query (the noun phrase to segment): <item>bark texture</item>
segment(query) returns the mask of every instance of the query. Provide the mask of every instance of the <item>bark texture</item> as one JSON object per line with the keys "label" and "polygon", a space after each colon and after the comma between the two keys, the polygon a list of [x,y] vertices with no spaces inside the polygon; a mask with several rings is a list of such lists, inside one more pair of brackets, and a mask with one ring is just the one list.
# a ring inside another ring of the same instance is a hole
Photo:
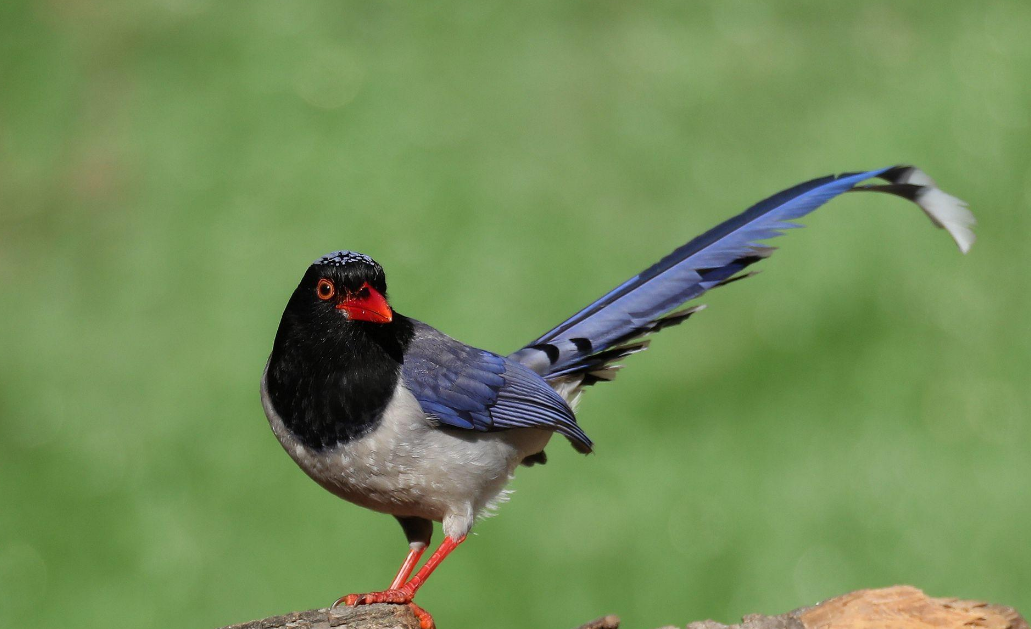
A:
{"label": "bark texture", "polygon": [[[710,620],[691,622],[686,629],[1031,629],[1025,619],[1012,607],[954,598],[932,598],[912,586],[895,586],[887,588],[857,591],[830,599],[812,607],[805,607],[777,616],[748,615],[738,624],[726,625]],[[231,626],[222,629],[419,629],[419,622],[406,605],[370,605],[353,608],[322,609],[298,612]],[[606,616],[585,624],[577,629],[619,629],[619,619],[615,616]]]}
{"label": "bark texture", "polygon": [[407,605],[394,605],[380,604],[355,607],[343,607],[295,612],[283,615],[230,626],[222,629],[326,629],[333,628],[356,629],[420,629],[419,621]]}

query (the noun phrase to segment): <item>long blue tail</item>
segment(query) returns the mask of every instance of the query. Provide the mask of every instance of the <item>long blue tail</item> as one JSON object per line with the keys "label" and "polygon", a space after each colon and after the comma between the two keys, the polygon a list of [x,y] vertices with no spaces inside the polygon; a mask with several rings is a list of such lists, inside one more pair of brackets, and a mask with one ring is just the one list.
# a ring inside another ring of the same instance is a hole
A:
{"label": "long blue tail", "polygon": [[[917,204],[937,226],[947,230],[964,254],[975,240],[971,229],[975,221],[964,202],[941,191],[927,175],[914,167],[897,166],[859,173],[850,173],[811,180],[774,195],[697,237],[617,287],[511,356],[550,380],[573,375],[583,375],[583,385],[613,378],[618,367],[612,363],[622,357],[646,349],[648,341],[641,337],[682,321],[701,307],[666,313],[716,287],[748,275],[737,275],[746,267],[770,255],[773,249],[757,243],[781,235],[782,230],[801,226],[790,221],[803,217],[838,195],[852,191],[877,191],[899,196]],[[859,185],[872,177],[883,179],[887,184]]]}

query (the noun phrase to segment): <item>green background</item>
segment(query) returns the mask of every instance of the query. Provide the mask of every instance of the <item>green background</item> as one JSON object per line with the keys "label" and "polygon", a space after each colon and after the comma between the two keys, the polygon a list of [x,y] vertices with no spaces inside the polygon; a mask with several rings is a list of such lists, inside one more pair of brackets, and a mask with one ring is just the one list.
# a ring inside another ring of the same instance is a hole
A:
{"label": "green background", "polygon": [[989,599],[1031,611],[1031,358],[1028,245],[1031,185],[1031,3],[1013,2],[472,1],[460,2],[133,0],[6,0],[0,14],[0,626],[49,627],[77,618],[83,627],[211,627],[328,603],[342,593],[385,587],[407,548],[394,519],[346,504],[316,486],[280,451],[258,404],[258,381],[287,297],[311,259],[341,247],[370,253],[386,267],[394,306],[473,345],[510,352],[692,236],[774,192],[817,175],[901,163],[917,163],[977,212],[979,241],[965,258],[908,203],[885,196],[849,194],[785,237],[759,277],[705,296],[710,308],[633,358],[616,383],[588,391],[579,415],[598,452],[584,458],[556,440],[547,467],[519,471],[513,499],[443,566],[418,597],[444,627],[571,627],[604,613],[619,613],[629,628],[780,612],[857,588],[912,583],[935,595]]}

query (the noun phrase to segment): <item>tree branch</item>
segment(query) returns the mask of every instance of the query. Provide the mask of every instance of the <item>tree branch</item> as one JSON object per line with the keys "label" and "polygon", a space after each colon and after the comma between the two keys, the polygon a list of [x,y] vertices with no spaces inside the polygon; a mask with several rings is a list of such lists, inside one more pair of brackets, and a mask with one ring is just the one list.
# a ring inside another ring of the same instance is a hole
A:
{"label": "tree branch", "polygon": [[[857,591],[830,599],[812,607],[804,607],[782,615],[770,616],[756,614],[745,616],[740,624],[726,625],[710,620],[691,622],[686,629],[1017,629],[1031,629],[1025,619],[1012,607],[950,598],[931,598],[912,586],[895,586],[888,588]],[[352,608],[348,607],[304,611],[231,626],[222,629],[419,629],[419,621],[406,605],[369,605]],[[579,629],[619,629],[619,619],[615,616],[607,616],[583,625]]]}
{"label": "tree branch", "polygon": [[230,626],[222,629],[326,629],[335,628],[358,629],[420,629],[419,621],[407,605],[376,604],[353,607],[343,606],[331,609],[326,608],[292,613]]}

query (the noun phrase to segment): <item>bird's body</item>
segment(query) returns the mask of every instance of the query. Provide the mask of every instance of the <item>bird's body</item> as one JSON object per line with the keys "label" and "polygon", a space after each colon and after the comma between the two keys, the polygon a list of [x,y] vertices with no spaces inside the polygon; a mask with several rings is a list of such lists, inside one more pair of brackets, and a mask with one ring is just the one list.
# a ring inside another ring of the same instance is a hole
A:
{"label": "bird's body", "polygon": [[[504,496],[504,488],[518,465],[544,462],[544,449],[555,432],[567,439],[578,452],[590,452],[594,446],[577,422],[572,408],[585,387],[614,378],[620,359],[647,348],[646,336],[683,321],[701,307],[674,309],[707,291],[748,275],[741,272],[773,251],[760,242],[798,225],[791,223],[845,191],[882,191],[917,203],[938,227],[946,228],[965,253],[973,240],[973,218],[961,201],[939,190],[927,175],[912,167],[894,167],[813,180],[776,194],[701,235],[611,291],[520,350],[506,356],[468,346],[423,323],[394,312],[387,303],[384,270],[368,256],[345,250],[324,256],[311,264],[288,302],[261,383],[262,402],[273,431],[290,456],[313,479],[333,494],[362,506],[397,517],[412,549],[389,590],[340,598],[347,603],[411,602],[412,596],[443,558],[463,540],[478,516],[492,509]],[[442,522],[445,541],[415,576],[407,580],[430,539],[433,521]],[[861,184],[876,176],[888,184]],[[425,627],[433,623],[420,609]]]}
{"label": "bird's body", "polygon": [[[543,450],[553,433],[539,428],[517,428],[496,433],[472,431],[443,426],[427,415],[402,378],[398,380],[378,420],[362,435],[327,447],[315,448],[302,442],[284,423],[269,399],[267,367],[262,380],[262,402],[273,431],[291,457],[314,480],[333,494],[366,508],[400,517],[415,517],[443,523],[444,535],[457,539],[468,534],[476,516],[492,509],[502,499],[505,487],[519,463]],[[427,325],[416,322],[416,339],[430,338],[438,342],[462,345]]]}

